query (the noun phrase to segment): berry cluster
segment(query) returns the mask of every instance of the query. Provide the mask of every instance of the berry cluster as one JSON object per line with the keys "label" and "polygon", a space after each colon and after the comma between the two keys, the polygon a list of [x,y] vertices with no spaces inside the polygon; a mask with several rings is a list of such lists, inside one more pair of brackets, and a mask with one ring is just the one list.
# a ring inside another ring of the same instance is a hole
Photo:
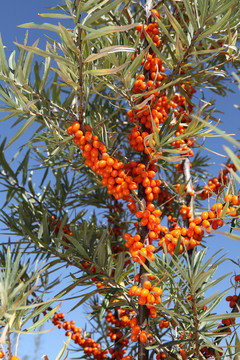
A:
{"label": "berry cluster", "polygon": [[83,338],[81,334],[82,334],[82,329],[78,327],[75,326],[76,322],[73,320],[69,322],[70,321],[65,321],[64,318],[65,317],[64,313],[56,313],[52,319],[52,323],[58,327],[59,329],[62,328],[66,331],[65,335],[67,336],[71,336],[71,338],[74,342],[82,347],[84,351],[88,356],[92,355],[96,360],[104,360],[107,356],[108,351],[101,348],[100,344],[96,343],[92,338]]}

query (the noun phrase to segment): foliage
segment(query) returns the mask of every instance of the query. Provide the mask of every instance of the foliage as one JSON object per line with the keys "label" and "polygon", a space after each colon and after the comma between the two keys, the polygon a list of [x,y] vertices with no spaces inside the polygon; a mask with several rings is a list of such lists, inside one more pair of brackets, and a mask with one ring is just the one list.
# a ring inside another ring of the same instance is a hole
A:
{"label": "foliage", "polygon": [[[240,156],[229,147],[225,148],[229,160],[217,176],[211,178],[208,169],[210,159],[202,154],[204,138],[220,136],[239,149],[239,142],[217,127],[214,104],[200,97],[199,92],[208,89],[221,96],[227,96],[230,81],[239,82],[239,55],[238,42],[239,0],[211,0],[181,1],[65,0],[63,4],[48,8],[50,13],[39,14],[42,18],[58,19],[60,23],[22,24],[22,28],[50,31],[44,50],[38,46],[39,39],[29,46],[27,30],[23,45],[15,42],[16,48],[8,58],[0,37],[0,94],[2,121],[14,120],[13,128],[18,128],[12,138],[3,140],[0,147],[1,185],[5,194],[5,201],[1,211],[1,223],[18,238],[1,245],[1,343],[6,359],[12,359],[12,333],[31,332],[51,318],[55,325],[66,330],[69,338],[56,359],[62,358],[71,338],[84,349],[83,358],[110,359],[193,359],[218,358],[239,359],[238,325],[234,319],[239,317],[239,278],[232,283],[236,295],[229,300],[232,313],[216,314],[216,308],[229,291],[211,293],[227,275],[217,278],[215,272],[226,260],[225,256],[206,258],[209,233],[227,224],[231,231],[225,235],[240,240],[235,231],[239,226],[239,184]],[[92,339],[90,334],[67,322],[57,305],[52,309],[50,305],[75,289],[82,289],[82,293],[76,297],[75,309],[88,301],[91,305],[91,324],[97,340]],[[56,296],[56,282],[49,282],[49,273],[56,273],[66,267],[72,283]],[[25,135],[30,128],[32,135],[9,162],[4,152],[19,139],[26,142]],[[47,264],[29,271],[30,263],[37,261]],[[234,77],[229,73],[229,64],[235,69]],[[25,265],[20,249],[29,259]],[[46,299],[48,289],[53,295],[51,300]],[[223,349],[219,344],[225,338]],[[210,197],[214,200],[210,210]],[[200,148],[194,155],[194,147]]]}

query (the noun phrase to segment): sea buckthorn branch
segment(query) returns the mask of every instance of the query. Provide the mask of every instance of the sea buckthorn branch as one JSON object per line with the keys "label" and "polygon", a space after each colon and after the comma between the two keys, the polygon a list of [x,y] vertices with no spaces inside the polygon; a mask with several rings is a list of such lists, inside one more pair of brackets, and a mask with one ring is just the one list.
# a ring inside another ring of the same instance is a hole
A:
{"label": "sea buckthorn branch", "polygon": [[[129,291],[129,296],[138,296],[138,315],[132,323],[131,340],[138,341],[141,348],[140,357],[146,359],[148,355],[146,348],[150,334],[150,327],[148,321],[149,316],[154,319],[157,315],[157,311],[154,305],[160,303],[162,290],[148,280],[149,276],[143,265],[149,268],[149,260],[154,260],[155,247],[151,244],[153,240],[160,238],[159,245],[163,248],[164,242],[169,253],[173,254],[181,234],[180,254],[186,245],[187,251],[199,244],[204,234],[204,227],[207,232],[211,232],[212,219],[219,217],[220,205],[213,211],[213,217],[208,221],[208,215],[204,214],[195,218],[189,205],[183,204],[180,211],[183,220],[187,220],[189,224],[188,228],[183,228],[178,225],[175,217],[168,215],[169,227],[160,226],[162,212],[157,208],[164,204],[168,205],[168,210],[171,211],[173,198],[172,194],[160,180],[154,180],[158,169],[155,165],[154,151],[155,141],[153,136],[151,148],[149,140],[143,139],[153,134],[153,120],[160,132],[161,130],[160,124],[164,124],[172,107],[176,121],[181,120],[176,131],[176,136],[184,132],[191,120],[189,115],[193,109],[192,105],[186,98],[176,93],[170,103],[165,94],[160,96],[155,109],[153,105],[159,93],[157,89],[165,77],[163,64],[152,51],[147,56],[144,65],[144,74],[137,76],[133,89],[133,93],[140,94],[139,98],[148,99],[149,95],[144,95],[147,89],[152,89],[156,90],[153,97],[142,108],[135,106],[136,102],[132,102],[132,110],[128,112],[129,120],[135,124],[128,139],[134,151],[140,153],[140,160],[124,163],[107,153],[107,149],[104,144],[100,142],[98,136],[94,135],[90,126],[83,123],[75,122],[68,129],[68,135],[74,135],[74,142],[83,151],[82,155],[86,158],[85,164],[102,177],[102,184],[108,188],[108,194],[128,202],[128,209],[138,218],[137,234],[133,236],[128,233],[123,234],[126,241],[125,246],[128,248],[134,262],[138,262],[140,266],[140,273],[137,281],[140,286],[133,286]],[[186,138],[179,141],[173,139],[171,146],[179,150],[183,157],[192,156],[194,140]],[[186,89],[190,101],[195,90],[188,84],[178,84]],[[159,32],[155,23],[147,29],[153,38]],[[216,225],[221,227],[219,220]],[[159,206],[155,207],[155,200]],[[155,41],[160,41],[156,36]],[[187,105],[188,111],[184,110]]]}
{"label": "sea buckthorn branch", "polygon": [[188,157],[187,157],[182,161],[183,175],[184,182],[186,185],[186,205],[190,207],[192,216],[194,219],[195,215],[194,198],[193,193],[194,191],[192,185],[192,180],[190,170],[190,162]]}
{"label": "sea buckthorn branch", "polygon": [[[31,94],[35,97],[44,102],[48,103],[52,108],[53,109],[57,109],[70,117],[74,120],[78,119],[77,118],[75,114],[73,113],[71,109],[67,109],[61,106],[37,92],[35,92],[31,87]],[[31,110],[30,109],[31,106],[28,106],[31,104],[31,100],[24,110],[26,112],[33,116],[33,115],[41,117],[41,118],[46,117],[46,118],[56,120],[56,116],[55,116],[48,114]],[[30,93],[29,88],[26,88],[26,86],[20,83],[14,79],[11,79],[11,83],[12,83],[17,87],[21,89],[27,93]],[[0,75],[3,79],[4,77],[6,82],[8,82],[9,81],[8,77],[3,74]],[[58,116],[58,120],[66,121],[66,119],[64,118],[59,118]],[[56,123],[52,125],[56,128]],[[60,130],[59,126],[58,129]]]}
{"label": "sea buckthorn branch", "polygon": [[200,350],[200,345],[199,338],[200,340],[199,328],[198,313],[196,299],[195,293],[193,293],[192,296],[192,308],[193,312],[194,330],[194,335],[193,340],[194,338],[196,352],[197,356],[199,356],[200,359],[204,359],[203,355]]}
{"label": "sea buckthorn branch", "polygon": [[[222,319],[222,325],[219,325],[217,330],[216,333],[227,333],[231,334],[231,330],[229,326],[234,326],[235,324],[235,317],[231,317],[227,318]],[[227,296],[225,300],[229,302],[230,309],[231,307],[232,309],[231,313],[235,313],[240,312],[240,293],[239,295]],[[216,355],[216,350],[210,347],[204,347],[200,349],[201,352],[204,356],[204,358],[208,358]],[[222,340],[224,338],[221,336],[217,336],[214,340],[214,344],[218,345]],[[235,276],[235,282],[239,282],[240,280],[240,275],[236,275],[238,276]],[[222,354],[221,352],[220,357]]]}

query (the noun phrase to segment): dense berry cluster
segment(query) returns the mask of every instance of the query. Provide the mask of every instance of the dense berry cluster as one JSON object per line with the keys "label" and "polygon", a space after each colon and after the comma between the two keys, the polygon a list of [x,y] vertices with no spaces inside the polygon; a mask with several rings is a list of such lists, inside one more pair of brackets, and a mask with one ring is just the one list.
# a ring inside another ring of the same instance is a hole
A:
{"label": "dense berry cluster", "polygon": [[71,338],[74,342],[82,347],[85,353],[86,354],[90,356],[91,355],[97,360],[104,360],[107,356],[108,351],[101,348],[100,344],[96,343],[92,338],[84,338],[82,335],[82,329],[78,327],[75,326],[76,322],[73,320],[69,322],[70,321],[65,321],[64,317],[65,317],[64,313],[56,313],[52,319],[52,323],[58,327],[59,329],[62,328],[66,331],[65,335],[67,336],[71,336]]}

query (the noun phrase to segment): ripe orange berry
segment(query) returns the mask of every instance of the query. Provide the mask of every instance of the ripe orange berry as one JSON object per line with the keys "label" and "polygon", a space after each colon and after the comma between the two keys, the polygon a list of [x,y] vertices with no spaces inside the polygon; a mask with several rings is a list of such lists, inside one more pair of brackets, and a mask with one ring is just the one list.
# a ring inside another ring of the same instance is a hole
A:
{"label": "ripe orange berry", "polygon": [[152,9],[152,13],[157,17],[160,18],[160,14],[159,13],[156,9]]}
{"label": "ripe orange berry", "polygon": [[144,282],[143,287],[146,289],[150,290],[151,288],[151,282],[147,280],[147,281]]}
{"label": "ripe orange berry", "polygon": [[145,343],[147,340],[147,335],[146,331],[141,331],[140,336],[139,338],[141,342]]}
{"label": "ripe orange berry", "polygon": [[149,294],[149,290],[147,288],[143,288],[145,289],[142,289],[141,293],[141,297],[145,297],[146,298]]}
{"label": "ripe orange berry", "polygon": [[202,220],[207,220],[208,218],[208,212],[206,211],[204,211],[201,215]]}
{"label": "ripe orange berry", "polygon": [[234,195],[232,198],[232,204],[235,205],[239,205],[239,199],[237,195]]}
{"label": "ripe orange berry", "polygon": [[74,133],[78,131],[80,128],[80,123],[76,121],[76,123],[75,121],[72,125],[72,129]]}
{"label": "ripe orange berry", "polygon": [[0,358],[1,360],[4,356],[4,354],[2,350],[0,350]]}
{"label": "ripe orange berry", "polygon": [[135,317],[131,319],[130,322],[130,327],[133,328],[138,324],[138,321],[136,317]]}

